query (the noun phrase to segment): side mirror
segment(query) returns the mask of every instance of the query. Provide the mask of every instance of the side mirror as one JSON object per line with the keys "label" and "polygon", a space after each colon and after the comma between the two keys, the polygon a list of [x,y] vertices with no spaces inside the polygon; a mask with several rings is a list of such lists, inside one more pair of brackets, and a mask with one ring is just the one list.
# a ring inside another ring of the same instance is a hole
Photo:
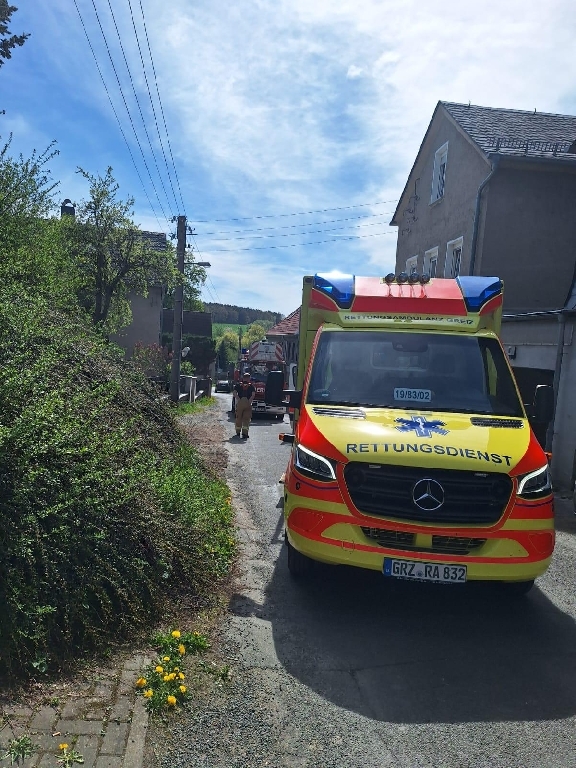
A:
{"label": "side mirror", "polygon": [[284,406],[292,408],[300,408],[302,396],[302,390],[284,390],[284,379],[281,371],[270,371],[267,377],[265,388],[265,403],[271,405],[280,406]]}
{"label": "side mirror", "polygon": [[547,423],[551,421],[554,411],[554,391],[552,386],[546,385],[537,385],[535,392],[532,413],[534,421],[542,423]]}
{"label": "side mirror", "polygon": [[267,376],[265,387],[265,403],[271,405],[278,406],[283,405],[284,395],[283,396],[284,386],[284,377],[282,371],[270,371]]}

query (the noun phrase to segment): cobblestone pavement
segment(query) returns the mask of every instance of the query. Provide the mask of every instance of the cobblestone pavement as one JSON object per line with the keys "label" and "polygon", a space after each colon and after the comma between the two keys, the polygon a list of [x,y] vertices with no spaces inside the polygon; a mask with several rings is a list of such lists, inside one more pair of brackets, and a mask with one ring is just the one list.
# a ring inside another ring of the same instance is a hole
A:
{"label": "cobblestone pavement", "polygon": [[[99,670],[97,675],[83,679],[63,696],[60,688],[58,696],[41,698],[41,704],[3,704],[0,708],[3,726],[0,732],[1,756],[10,741],[23,735],[29,735],[36,748],[33,756],[18,764],[28,768],[58,768],[57,756],[62,754],[58,745],[66,743],[83,757],[83,768],[142,768],[148,719],[142,698],[136,696],[135,681],[150,660],[140,653],[123,660],[118,666]],[[8,758],[0,761],[0,766],[9,765]]]}

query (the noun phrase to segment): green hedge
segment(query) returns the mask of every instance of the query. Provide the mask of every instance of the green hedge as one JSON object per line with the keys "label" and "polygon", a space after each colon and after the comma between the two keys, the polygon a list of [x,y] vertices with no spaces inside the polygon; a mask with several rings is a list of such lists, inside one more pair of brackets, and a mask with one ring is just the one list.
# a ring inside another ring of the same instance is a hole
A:
{"label": "green hedge", "polygon": [[226,485],[206,478],[198,455],[186,444],[169,407],[159,402],[157,390],[79,321],[54,312],[34,297],[0,294],[0,617],[0,675],[19,677],[62,666],[66,659],[104,648],[112,641],[133,636],[135,629],[150,625],[162,613],[168,591],[184,583],[199,594],[209,591],[215,579],[225,574],[234,550],[232,519]]}

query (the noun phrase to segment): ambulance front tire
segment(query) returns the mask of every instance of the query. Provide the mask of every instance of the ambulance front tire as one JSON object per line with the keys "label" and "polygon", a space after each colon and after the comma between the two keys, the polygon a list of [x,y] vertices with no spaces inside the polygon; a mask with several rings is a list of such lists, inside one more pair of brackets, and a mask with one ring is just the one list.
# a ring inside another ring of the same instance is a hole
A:
{"label": "ambulance front tire", "polygon": [[297,551],[290,543],[286,536],[287,555],[288,569],[291,575],[295,579],[302,579],[310,574],[314,565],[314,561]]}
{"label": "ambulance front tire", "polygon": [[502,586],[504,587],[504,594],[510,597],[516,598],[517,597],[521,597],[527,594],[531,590],[534,585],[534,579],[526,581],[510,582],[502,582]]}

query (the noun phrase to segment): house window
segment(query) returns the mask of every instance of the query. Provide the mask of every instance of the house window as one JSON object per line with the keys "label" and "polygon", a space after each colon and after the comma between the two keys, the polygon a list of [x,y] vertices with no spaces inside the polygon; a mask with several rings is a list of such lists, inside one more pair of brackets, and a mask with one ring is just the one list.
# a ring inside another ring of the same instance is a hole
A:
{"label": "house window", "polygon": [[457,277],[460,273],[462,256],[463,238],[461,237],[447,243],[446,257],[444,275],[448,278],[452,278]]}
{"label": "house window", "polygon": [[446,143],[436,151],[434,159],[434,166],[432,184],[431,198],[430,202],[433,203],[440,199],[444,196],[447,159],[448,149],[448,143]]}
{"label": "house window", "polygon": [[426,251],[424,255],[424,273],[428,274],[432,278],[437,277],[438,251],[438,247],[436,247]]}
{"label": "house window", "polygon": [[406,261],[406,266],[405,270],[408,275],[415,273],[417,270],[417,265],[418,255],[410,257]]}

